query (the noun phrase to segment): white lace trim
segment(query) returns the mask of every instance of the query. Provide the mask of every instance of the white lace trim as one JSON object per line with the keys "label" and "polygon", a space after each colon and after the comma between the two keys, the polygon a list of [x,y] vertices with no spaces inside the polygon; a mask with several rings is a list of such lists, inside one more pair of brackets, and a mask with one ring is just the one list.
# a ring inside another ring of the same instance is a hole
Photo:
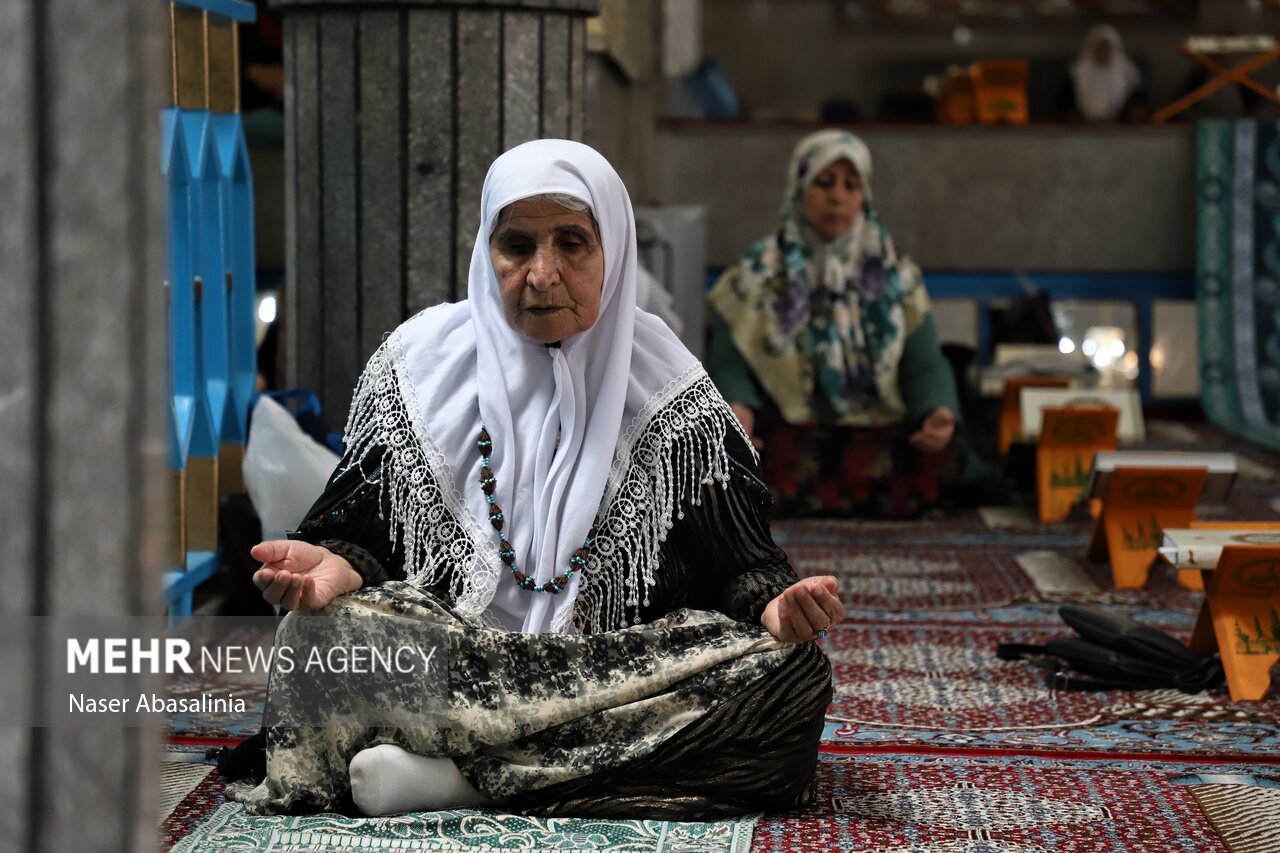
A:
{"label": "white lace trim", "polygon": [[724,441],[730,428],[737,430],[747,447],[752,447],[738,421],[700,364],[694,364],[648,401],[626,430],[617,450],[602,505],[607,507],[578,587],[575,607],[564,609],[551,626],[559,634],[575,626],[590,633],[619,628],[640,621],[640,608],[649,605],[649,592],[655,582],[661,546],[673,524],[673,517],[684,518],[683,505],[700,505],[700,488],[716,482],[727,488],[730,467]]}
{"label": "white lace trim", "polygon": [[[734,428],[750,448],[746,434],[700,364],[694,364],[650,399],[629,425],[618,446],[602,505],[607,508],[570,607],[561,608],[551,627],[554,633],[606,631],[638,622],[656,578],[661,544],[686,504],[700,505],[700,488],[715,482],[726,488],[730,471],[724,438]],[[390,499],[392,545],[403,540],[407,581],[424,587],[448,583],[458,615],[473,621],[495,624],[486,611],[504,571],[494,540],[476,520],[458,490],[452,468],[425,428],[413,383],[407,374],[402,343],[394,332],[372,357],[355,390],[346,430],[348,468],[360,464],[377,446],[386,448],[380,487]]]}
{"label": "white lace trim", "polygon": [[390,497],[392,545],[403,538],[407,582],[432,587],[448,580],[458,615],[476,621],[492,621],[483,618],[502,571],[496,545],[466,508],[448,461],[426,431],[413,383],[407,375],[402,343],[394,332],[372,357],[355,390],[345,434],[350,465],[358,464],[376,447],[386,447],[380,488]]}

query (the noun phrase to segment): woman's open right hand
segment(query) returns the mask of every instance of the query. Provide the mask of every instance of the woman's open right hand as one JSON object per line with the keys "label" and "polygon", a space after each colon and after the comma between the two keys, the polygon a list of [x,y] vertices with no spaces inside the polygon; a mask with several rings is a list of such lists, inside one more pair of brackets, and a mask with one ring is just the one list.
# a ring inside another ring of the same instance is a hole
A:
{"label": "woman's open right hand", "polygon": [[364,581],[347,560],[323,547],[298,540],[276,540],[260,542],[249,551],[252,557],[263,562],[263,566],[252,576],[253,584],[262,591],[264,600],[288,610],[314,610],[323,608],[339,596],[359,589]]}

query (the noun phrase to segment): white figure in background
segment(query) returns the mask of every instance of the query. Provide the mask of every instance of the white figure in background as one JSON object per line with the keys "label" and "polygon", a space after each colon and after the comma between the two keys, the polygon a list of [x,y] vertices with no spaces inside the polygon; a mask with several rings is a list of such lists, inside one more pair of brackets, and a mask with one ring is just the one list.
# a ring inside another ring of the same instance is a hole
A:
{"label": "white figure in background", "polygon": [[636,278],[638,307],[659,317],[679,336],[683,337],[684,321],[675,311],[674,297],[658,278],[642,266],[637,265]]}

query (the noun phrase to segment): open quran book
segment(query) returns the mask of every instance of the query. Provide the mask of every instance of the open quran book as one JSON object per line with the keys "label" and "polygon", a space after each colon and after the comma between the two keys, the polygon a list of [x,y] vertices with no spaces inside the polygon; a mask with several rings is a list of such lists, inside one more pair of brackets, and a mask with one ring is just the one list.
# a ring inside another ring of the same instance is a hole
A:
{"label": "open quran book", "polygon": [[1209,472],[1199,499],[1200,503],[1217,504],[1226,503],[1236,476],[1238,466],[1235,453],[1204,453],[1169,451],[1105,451],[1096,454],[1093,469],[1085,488],[1085,496],[1091,498],[1104,498],[1109,484],[1109,474],[1121,467],[1146,468],[1205,468]]}
{"label": "open quran book", "polygon": [[1164,530],[1163,544],[1158,549],[1161,556],[1178,569],[1214,569],[1224,548],[1229,545],[1263,545],[1280,546],[1280,530],[1218,529],[1171,529]]}

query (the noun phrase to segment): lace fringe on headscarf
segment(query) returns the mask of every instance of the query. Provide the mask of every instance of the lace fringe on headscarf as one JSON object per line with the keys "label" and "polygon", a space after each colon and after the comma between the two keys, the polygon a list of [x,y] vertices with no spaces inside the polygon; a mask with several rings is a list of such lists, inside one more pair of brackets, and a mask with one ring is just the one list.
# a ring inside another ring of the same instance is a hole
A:
{"label": "lace fringe on headscarf", "polygon": [[[729,462],[724,442],[730,428],[738,431],[749,448],[751,444],[728,406],[700,364],[695,364],[669,383],[642,408],[619,443],[603,504],[607,508],[580,583],[572,622],[589,634],[638,622],[641,606],[649,606],[649,593],[655,581],[660,548],[676,518],[684,518],[683,506],[701,504],[701,487],[717,483],[726,488],[729,477]],[[570,629],[558,619],[552,626],[557,633]]]}
{"label": "lace fringe on headscarf", "polygon": [[[730,465],[724,442],[731,428],[750,446],[745,433],[700,364],[694,364],[642,407],[618,445],[602,506],[606,507],[586,568],[580,577],[576,602],[552,623],[552,632],[598,633],[638,622],[656,578],[660,547],[685,506],[701,504],[701,488],[716,483],[727,486]],[[425,430],[414,387],[406,372],[402,342],[393,332],[370,360],[355,389],[346,428],[347,468],[359,465],[380,447],[385,448],[381,487],[390,504],[392,544],[403,541],[406,581],[426,587],[448,586],[457,615],[475,623],[493,624],[484,614],[504,571],[495,542],[466,506],[449,462]]]}
{"label": "lace fringe on headscarf", "polygon": [[414,386],[407,374],[401,339],[393,332],[371,358],[354,391],[345,433],[349,466],[358,465],[378,448],[385,448],[381,487],[390,504],[392,545],[402,540],[407,582],[430,587],[448,581],[458,615],[473,621],[480,621],[501,573],[497,547],[466,509],[449,462],[425,430]]}

